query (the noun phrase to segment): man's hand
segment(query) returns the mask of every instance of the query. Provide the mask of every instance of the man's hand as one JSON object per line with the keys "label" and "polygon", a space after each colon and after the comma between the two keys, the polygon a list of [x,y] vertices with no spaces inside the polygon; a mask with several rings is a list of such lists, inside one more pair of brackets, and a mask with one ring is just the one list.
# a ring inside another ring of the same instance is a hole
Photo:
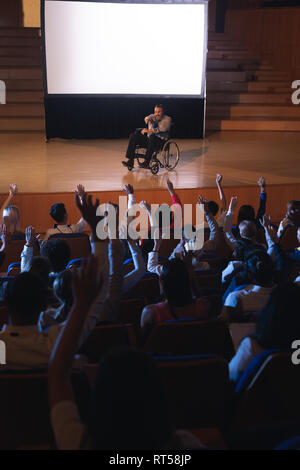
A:
{"label": "man's hand", "polygon": [[141,130],[141,134],[144,135],[148,133],[148,129],[145,128]]}
{"label": "man's hand", "polygon": [[216,177],[216,183],[217,185],[221,184],[222,179],[222,175],[221,174],[217,174]]}
{"label": "man's hand", "polygon": [[140,205],[141,208],[147,210],[147,212],[150,212],[151,211],[151,207],[149,203],[146,202],[148,201],[140,201],[139,205]]}
{"label": "man's hand", "polygon": [[134,193],[134,190],[132,185],[128,184],[123,188],[124,193],[125,192],[129,197],[129,195]]}
{"label": "man's hand", "polygon": [[83,185],[79,184],[77,186],[76,192],[82,200],[82,196],[83,197],[85,193],[85,189]]}
{"label": "man's hand", "polygon": [[198,198],[198,202],[200,206],[200,207],[203,211],[205,215],[206,214],[210,212],[209,209],[208,205],[208,201],[201,195],[199,195]]}
{"label": "man's hand", "polygon": [[265,179],[263,176],[261,176],[258,181],[257,183],[259,187],[260,185],[261,191],[261,192],[265,192],[265,188],[266,184]]}
{"label": "man's hand", "polygon": [[26,245],[29,247],[33,246],[34,242],[36,238],[35,234],[35,230],[34,227],[30,226],[25,229],[25,233]]}
{"label": "man's hand", "polygon": [[229,207],[228,212],[233,213],[237,206],[238,200],[238,199],[235,195],[233,198],[232,196]]}
{"label": "man's hand", "polygon": [[16,184],[11,184],[9,188],[9,194],[13,197],[18,193],[18,189]]}
{"label": "man's hand", "polygon": [[277,235],[277,231],[273,225],[271,223],[270,215],[264,215],[260,221],[260,222],[264,229],[267,236],[272,242],[276,244],[279,243],[279,239]]}
{"label": "man's hand", "polygon": [[144,120],[146,125],[147,125],[150,119],[147,115]]}
{"label": "man's hand", "polygon": [[95,241],[97,237],[96,236],[96,227],[99,221],[105,217],[103,216],[96,216],[96,212],[99,205],[99,199],[97,198],[94,204],[92,200],[92,195],[88,195],[84,193],[82,199],[76,191],[75,196],[75,202],[83,218],[89,225],[91,229],[92,235],[92,240]]}

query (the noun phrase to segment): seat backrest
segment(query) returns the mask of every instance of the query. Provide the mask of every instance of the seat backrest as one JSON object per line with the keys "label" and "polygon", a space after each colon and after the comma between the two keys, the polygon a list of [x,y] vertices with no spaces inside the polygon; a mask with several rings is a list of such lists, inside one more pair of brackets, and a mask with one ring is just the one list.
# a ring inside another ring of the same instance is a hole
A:
{"label": "seat backrest", "polygon": [[82,233],[76,233],[72,234],[55,234],[50,236],[48,240],[58,239],[62,239],[69,245],[71,252],[71,260],[79,258],[86,258],[90,256],[91,250],[89,238],[88,234]]}
{"label": "seat backrest", "polygon": [[98,363],[101,357],[112,348],[118,346],[136,346],[136,341],[134,331],[132,325],[110,324],[100,324],[93,329],[88,337],[81,347],[78,353],[86,355],[90,363]]}
{"label": "seat backrest", "polygon": [[[294,421],[300,421],[300,405],[299,401],[300,391],[300,370],[299,366],[293,364],[291,358],[292,352],[277,352],[271,351],[264,353],[263,362],[257,370],[253,372],[252,379],[246,383],[244,388],[238,384],[237,391],[237,405],[233,425],[234,428],[247,428],[252,426]],[[251,368],[251,362],[248,367]],[[247,369],[244,374],[247,375]]]}
{"label": "seat backrest", "polygon": [[297,227],[295,227],[291,226],[286,229],[281,238],[280,244],[283,249],[283,250],[287,250],[296,248],[300,245],[299,244],[297,237]]}
{"label": "seat backrest", "polygon": [[209,288],[210,289],[221,289],[221,278],[222,274],[221,270],[217,269],[211,269],[207,270],[195,270],[193,273],[193,277],[194,277],[197,290],[197,295],[201,295],[201,290]]}
{"label": "seat backrest", "polygon": [[7,307],[4,305],[3,304],[0,308],[0,327],[1,329],[3,325],[8,323],[9,312],[8,311]]}
{"label": "seat backrest", "polygon": [[160,298],[160,293],[159,280],[157,275],[151,275],[150,277],[146,276],[139,281],[134,287],[127,292],[126,297],[129,298],[143,298],[145,305],[150,304],[157,302]]}
{"label": "seat backrest", "polygon": [[223,427],[225,422],[227,404],[230,398],[229,383],[228,365],[225,359],[215,356],[197,355],[199,356],[189,356],[164,358],[154,357],[161,373],[167,396],[170,408],[171,416],[177,428],[189,429],[205,427]]}
{"label": "seat backrest", "polygon": [[[49,444],[53,449],[54,445],[54,439],[51,428],[50,417],[48,402],[48,376],[47,371],[15,371],[1,370],[0,375],[0,395],[1,409],[0,432],[1,436],[0,445],[1,449],[17,449],[21,447],[34,446]],[[85,375],[77,371],[71,378],[76,400],[80,410],[82,418],[86,418],[86,407],[90,391],[89,384]]]}
{"label": "seat backrest", "polygon": [[133,299],[121,300],[119,309],[117,317],[117,321],[122,324],[131,324],[133,325],[136,336],[139,336],[140,332],[140,326],[142,310],[143,310],[145,304],[143,298],[131,298]]}
{"label": "seat backrest", "polygon": [[11,263],[18,262],[20,261],[20,257],[25,243],[25,240],[11,240],[7,245],[7,247],[5,253],[5,258],[3,263],[1,266],[1,272],[6,272],[8,268],[8,267]]}
{"label": "seat backrest", "polygon": [[169,257],[180,241],[180,240],[170,238],[172,239],[163,239],[161,243],[161,245],[159,249],[159,255],[160,257],[169,258]]}
{"label": "seat backrest", "polygon": [[222,320],[216,319],[210,320],[181,320],[167,321],[155,324],[150,330],[144,343],[143,350],[157,354],[162,353],[176,355],[199,354],[215,354],[223,357],[229,360],[234,356],[234,350],[232,340],[227,325]]}

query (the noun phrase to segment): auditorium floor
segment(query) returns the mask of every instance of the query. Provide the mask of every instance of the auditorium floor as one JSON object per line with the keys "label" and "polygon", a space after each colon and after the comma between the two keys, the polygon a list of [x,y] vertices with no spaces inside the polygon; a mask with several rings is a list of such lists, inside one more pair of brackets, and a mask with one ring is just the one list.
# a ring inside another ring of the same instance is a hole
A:
{"label": "auditorium floor", "polygon": [[132,183],[136,189],[156,189],[164,187],[168,175],[177,188],[207,188],[215,186],[215,173],[223,174],[223,186],[255,186],[260,175],[264,175],[268,184],[276,185],[300,183],[300,167],[299,163],[300,145],[300,132],[223,132],[211,134],[204,140],[176,140],[181,151],[181,158],[176,170],[169,173],[162,169],[155,177],[147,170],[137,169],[130,173],[121,164],[127,144],[127,140],[93,140],[83,141],[73,140],[67,141],[59,139],[53,140],[46,144],[44,134],[0,134],[0,152],[2,166],[0,176],[0,193],[6,193],[9,183],[16,183],[22,193],[63,192],[73,191],[77,183],[81,183],[90,191],[106,191],[119,190],[125,183]]}

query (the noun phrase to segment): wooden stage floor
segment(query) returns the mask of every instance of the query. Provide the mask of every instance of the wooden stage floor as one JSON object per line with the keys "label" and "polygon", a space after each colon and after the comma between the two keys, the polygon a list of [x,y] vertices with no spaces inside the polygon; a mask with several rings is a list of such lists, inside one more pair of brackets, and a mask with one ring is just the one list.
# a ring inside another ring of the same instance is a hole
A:
{"label": "wooden stage floor", "polygon": [[163,189],[168,175],[176,188],[183,189],[215,187],[215,173],[222,173],[224,187],[255,186],[259,176],[263,175],[269,185],[287,185],[300,183],[300,132],[221,132],[212,134],[204,140],[184,140],[176,139],[181,151],[180,163],[172,173],[161,169],[158,175],[152,175],[149,170],[139,169],[129,172],[121,164],[127,145],[127,140],[67,140],[55,139],[46,144],[44,134],[0,134],[1,171],[0,176],[0,193],[7,193],[9,183],[16,183],[22,193],[49,193],[73,191],[77,183],[83,184],[88,191],[119,191],[124,184],[131,183],[138,190]]}

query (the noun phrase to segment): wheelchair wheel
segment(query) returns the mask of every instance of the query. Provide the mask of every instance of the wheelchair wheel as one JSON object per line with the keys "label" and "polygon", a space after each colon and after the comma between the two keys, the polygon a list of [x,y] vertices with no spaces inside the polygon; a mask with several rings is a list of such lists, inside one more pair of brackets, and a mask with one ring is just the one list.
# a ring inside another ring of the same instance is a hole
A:
{"label": "wheelchair wheel", "polygon": [[152,174],[154,175],[158,173],[159,169],[159,162],[155,162],[151,164],[150,162],[150,169]]}
{"label": "wheelchair wheel", "polygon": [[164,145],[162,150],[164,165],[167,170],[171,170],[173,169],[177,166],[179,159],[179,148],[175,141],[167,141]]}

